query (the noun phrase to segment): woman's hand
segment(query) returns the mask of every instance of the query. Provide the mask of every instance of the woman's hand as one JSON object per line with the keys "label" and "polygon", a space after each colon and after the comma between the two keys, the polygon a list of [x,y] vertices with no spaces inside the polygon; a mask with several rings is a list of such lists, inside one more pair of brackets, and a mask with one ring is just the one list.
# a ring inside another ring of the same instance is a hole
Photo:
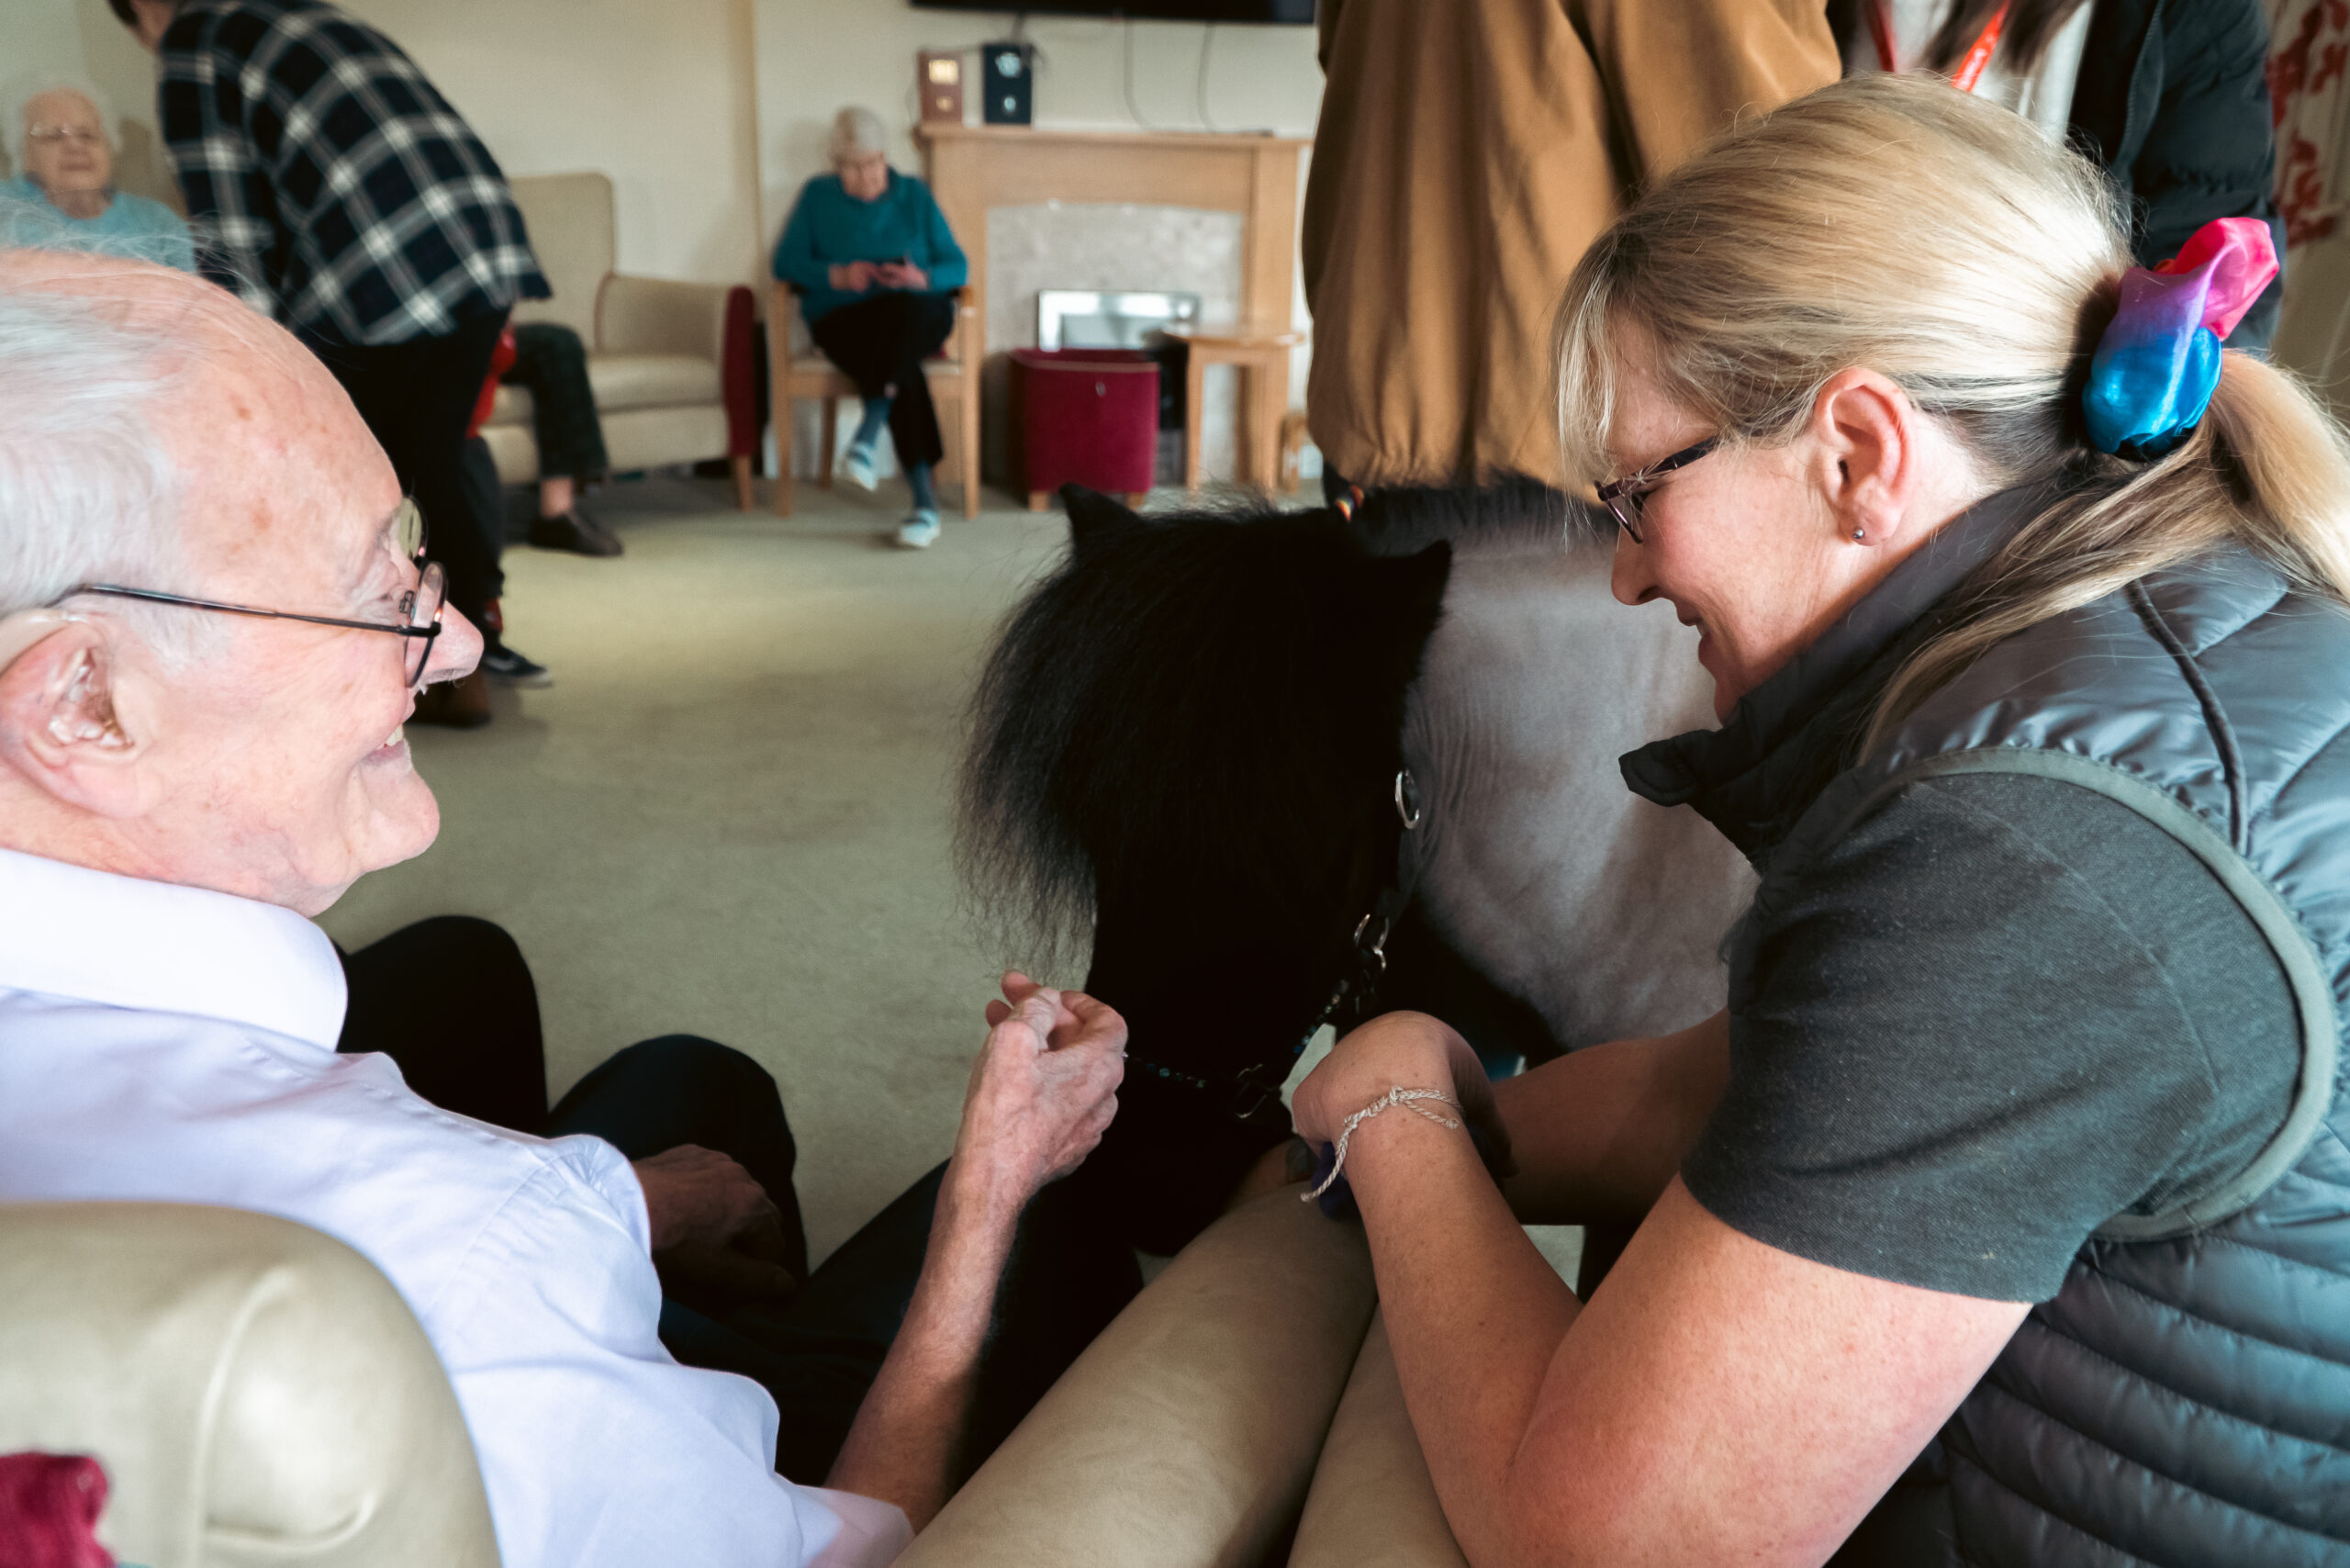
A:
{"label": "woman's hand", "polygon": [[908,260],[879,263],[875,274],[880,286],[896,289],[926,290],[929,283],[928,274],[923,268]]}
{"label": "woman's hand", "polygon": [[833,288],[840,292],[863,293],[874,287],[882,269],[874,263],[860,260],[847,263],[831,264],[828,269],[828,281]]}
{"label": "woman's hand", "polygon": [[1460,1103],[1463,1123],[1473,1132],[1497,1181],[1515,1172],[1507,1135],[1496,1112],[1492,1087],[1481,1062],[1460,1035],[1438,1019],[1423,1014],[1398,1012],[1376,1017],[1346,1036],[1294,1092],[1291,1110],[1296,1134],[1315,1148],[1336,1144],[1348,1118],[1395,1088],[1437,1090],[1449,1094]]}
{"label": "woman's hand", "polygon": [[989,1036],[973,1069],[950,1175],[964,1194],[983,1198],[991,1212],[1014,1217],[1040,1188],[1075,1170],[1098,1143],[1115,1114],[1124,1070],[1127,1027],[1113,1009],[1080,992],[1055,991],[1013,970],[1002,978],[1003,1001],[988,1003]]}

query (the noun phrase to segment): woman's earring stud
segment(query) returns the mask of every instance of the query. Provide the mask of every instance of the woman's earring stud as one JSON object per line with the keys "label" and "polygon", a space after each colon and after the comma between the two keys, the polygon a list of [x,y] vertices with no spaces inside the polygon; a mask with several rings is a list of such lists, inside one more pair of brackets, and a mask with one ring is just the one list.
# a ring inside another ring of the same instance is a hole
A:
{"label": "woman's earring stud", "polygon": [[1856,528],[1853,532],[1852,536],[1854,541],[1858,542],[1863,540],[1864,536],[1864,530]]}

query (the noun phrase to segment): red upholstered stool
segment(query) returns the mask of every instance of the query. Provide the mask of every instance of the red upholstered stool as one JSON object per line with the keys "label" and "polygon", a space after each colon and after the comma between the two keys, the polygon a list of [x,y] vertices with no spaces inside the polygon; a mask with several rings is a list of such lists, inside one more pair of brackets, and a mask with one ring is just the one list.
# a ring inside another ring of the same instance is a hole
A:
{"label": "red upholstered stool", "polygon": [[1069,482],[1125,498],[1137,506],[1152,485],[1157,448],[1159,398],[1158,365],[1147,353],[1107,349],[1019,350],[1012,352],[1010,398],[1023,470],[1019,487],[1026,490],[1031,510],[1043,510],[1051,493]]}

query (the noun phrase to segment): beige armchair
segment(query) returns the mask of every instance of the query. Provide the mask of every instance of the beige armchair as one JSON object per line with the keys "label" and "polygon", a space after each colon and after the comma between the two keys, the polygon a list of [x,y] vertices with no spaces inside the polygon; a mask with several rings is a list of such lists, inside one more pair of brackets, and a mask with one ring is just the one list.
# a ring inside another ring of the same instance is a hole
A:
{"label": "beige armchair", "polygon": [[495,1568],[498,1557],[475,1457],[457,1404],[433,1350],[398,1294],[370,1263],[342,1244],[283,1218],[228,1209],[169,1204],[76,1203],[0,1205],[0,1453],[34,1450],[94,1456],[107,1471],[113,1491],[98,1535],[117,1556],[154,1568]]}
{"label": "beige armchair", "polygon": [[[588,173],[515,178],[510,185],[554,297],[516,307],[516,322],[554,321],[577,331],[588,352],[588,368],[612,468],[622,471],[727,456],[732,465],[738,509],[752,508],[752,467],[759,438],[755,411],[755,302],[750,288],[648,278],[617,273],[613,188],[607,175]],[[539,477],[531,396],[522,386],[501,386],[482,431],[504,483],[528,483]]]}

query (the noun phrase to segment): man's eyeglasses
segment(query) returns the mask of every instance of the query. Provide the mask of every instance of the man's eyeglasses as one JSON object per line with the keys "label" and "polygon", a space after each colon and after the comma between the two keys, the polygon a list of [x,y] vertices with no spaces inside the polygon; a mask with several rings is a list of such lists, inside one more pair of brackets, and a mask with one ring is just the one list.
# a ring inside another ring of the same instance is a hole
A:
{"label": "man's eyeglasses", "polygon": [[1640,526],[1645,497],[1660,487],[1669,475],[1704,458],[1718,446],[1723,437],[1717,435],[1671,454],[1636,473],[1599,487],[1596,498],[1608,509],[1625,533],[1636,543],[1642,543]]}
{"label": "man's eyeglasses", "polygon": [[429,661],[431,648],[440,633],[445,606],[445,575],[440,563],[425,561],[425,530],[421,515],[412,500],[404,500],[394,522],[395,538],[401,554],[420,566],[418,585],[402,594],[397,603],[398,623],[324,616],[217,601],[111,584],[81,584],[50,602],[52,607],[78,595],[100,595],[253,617],[390,633],[408,641],[404,668],[408,686],[416,687]]}

